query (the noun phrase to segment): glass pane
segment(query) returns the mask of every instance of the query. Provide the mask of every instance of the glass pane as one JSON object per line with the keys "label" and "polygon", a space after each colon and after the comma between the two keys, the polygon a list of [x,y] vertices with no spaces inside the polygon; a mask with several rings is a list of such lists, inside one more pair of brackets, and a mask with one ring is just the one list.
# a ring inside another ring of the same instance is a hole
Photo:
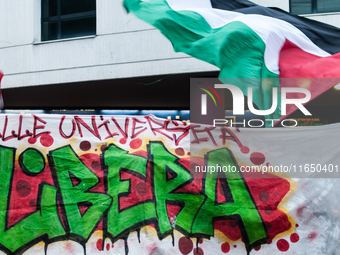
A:
{"label": "glass pane", "polygon": [[42,0],[42,18],[50,17],[52,16],[56,16],[57,14],[57,0]]}
{"label": "glass pane", "polygon": [[87,17],[85,18],[80,18],[76,19],[64,20],[61,23],[61,38],[80,37],[80,36],[95,35],[96,33],[96,17]]}
{"label": "glass pane", "polygon": [[50,40],[54,40],[58,39],[57,32],[57,22],[43,22],[42,25],[42,41]]}
{"label": "glass pane", "polygon": [[60,0],[61,2],[61,15],[77,13],[81,12],[94,11],[96,10],[96,0],[80,0],[82,1],[76,0]]}
{"label": "glass pane", "polygon": [[317,12],[333,12],[340,11],[340,1],[338,0],[317,0]]}
{"label": "glass pane", "polygon": [[312,13],[312,0],[291,0],[291,8],[290,12],[294,14],[307,14]]}

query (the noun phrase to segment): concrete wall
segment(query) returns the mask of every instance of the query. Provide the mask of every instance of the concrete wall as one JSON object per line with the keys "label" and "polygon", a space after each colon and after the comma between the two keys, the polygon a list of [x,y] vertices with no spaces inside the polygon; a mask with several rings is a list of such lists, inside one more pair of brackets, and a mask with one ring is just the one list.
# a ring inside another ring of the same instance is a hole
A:
{"label": "concrete wall", "polygon": [[160,32],[141,21],[131,14],[127,14],[120,1],[102,0],[97,0],[97,35],[84,38],[76,38],[46,42],[40,42],[40,0],[0,0],[0,16],[3,21],[0,26],[0,68],[5,74],[2,85],[3,88],[65,83],[81,81],[114,79],[119,78],[145,76],[161,74],[194,72],[214,70],[218,70],[216,67],[183,54],[174,52],[170,42],[162,36]]}
{"label": "concrete wall", "polygon": [[340,13],[338,12],[334,12],[336,13],[328,13],[318,14],[314,14],[302,15],[310,19],[314,19],[321,22],[330,24],[334,26],[340,27]]}

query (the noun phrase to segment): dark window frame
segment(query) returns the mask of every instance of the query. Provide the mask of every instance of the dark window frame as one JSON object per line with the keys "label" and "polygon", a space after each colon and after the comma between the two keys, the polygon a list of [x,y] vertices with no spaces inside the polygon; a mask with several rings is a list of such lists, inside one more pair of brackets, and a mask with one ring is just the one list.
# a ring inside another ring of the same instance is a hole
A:
{"label": "dark window frame", "polygon": [[312,11],[311,13],[318,13],[317,10],[317,0],[311,0],[311,5],[312,3],[311,10],[312,8],[311,12]]}
{"label": "dark window frame", "polygon": [[[318,12],[318,7],[317,0],[310,0],[311,4],[311,12],[309,13],[303,13],[306,14],[310,14],[323,13],[327,13],[325,12]],[[294,0],[289,0],[289,9],[292,14],[292,1]],[[340,10],[336,10],[338,11],[333,11],[336,12],[340,12]]]}
{"label": "dark window frame", "polygon": [[[67,14],[61,15],[61,0],[56,0],[57,2],[57,15],[53,16],[45,17],[43,17],[44,7],[44,3],[49,0],[41,0],[41,41],[60,40],[60,39],[75,38],[80,37],[78,36],[71,36],[66,38],[62,38],[61,31],[61,25],[62,21],[63,21],[80,18],[96,18],[96,9],[92,11],[80,12],[69,14]],[[57,38],[55,39],[43,39],[44,27],[43,29],[44,23],[45,22],[53,22],[53,21],[57,23]],[[90,35],[96,35],[96,30],[98,29],[95,29],[95,33]]]}

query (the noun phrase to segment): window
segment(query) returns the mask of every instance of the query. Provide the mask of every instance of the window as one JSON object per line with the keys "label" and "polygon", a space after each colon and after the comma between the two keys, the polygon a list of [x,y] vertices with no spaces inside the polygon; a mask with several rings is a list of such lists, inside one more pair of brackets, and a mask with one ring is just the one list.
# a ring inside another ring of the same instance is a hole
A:
{"label": "window", "polygon": [[290,0],[290,9],[291,13],[298,14],[323,13],[326,12],[336,12],[340,11],[340,1],[338,0]]}
{"label": "window", "polygon": [[96,0],[42,0],[42,9],[41,32],[41,40],[43,41],[61,39],[92,35],[96,35]]}

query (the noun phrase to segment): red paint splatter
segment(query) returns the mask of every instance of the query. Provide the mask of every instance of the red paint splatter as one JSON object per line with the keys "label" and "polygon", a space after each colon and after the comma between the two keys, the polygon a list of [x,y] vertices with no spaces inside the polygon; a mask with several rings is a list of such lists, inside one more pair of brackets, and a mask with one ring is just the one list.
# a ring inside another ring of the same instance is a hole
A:
{"label": "red paint splatter", "polygon": [[[105,192],[104,181],[104,173],[101,169],[100,162],[100,157],[98,154],[90,153],[86,153],[82,155],[81,154],[80,158],[85,165],[91,169],[93,169],[94,173],[99,177],[100,182],[94,187],[89,191],[100,192]],[[77,182],[73,183],[75,184],[79,183]]]}
{"label": "red paint splatter", "polygon": [[308,235],[308,239],[309,241],[313,241],[317,236],[317,233],[314,231],[312,232]]}
{"label": "red paint splatter", "polygon": [[266,166],[269,167],[272,165],[270,163],[266,163]]}
{"label": "red paint splatter", "polygon": [[[200,184],[198,184],[194,181],[189,184],[178,189],[176,192],[181,193],[179,192],[192,193],[196,193],[194,194],[200,193],[201,189],[202,191],[202,181],[201,182]],[[178,162],[184,166],[185,168],[189,170],[191,165],[190,161],[191,163],[194,159],[195,160],[197,159],[192,157],[191,158],[188,157],[184,158],[180,158]],[[196,180],[199,179],[203,180],[202,179],[204,173],[200,172],[191,171],[190,173]],[[204,158],[201,162],[200,160],[200,165],[204,165]]]}
{"label": "red paint splatter", "polygon": [[47,134],[45,134],[41,136],[40,141],[41,145],[43,145],[45,147],[49,147],[53,144],[54,140],[52,136]]}
{"label": "red paint splatter", "polygon": [[74,187],[80,184],[81,180],[80,182],[80,179],[79,179],[72,177],[70,178],[72,183]]}
{"label": "red paint splatter", "polygon": [[114,244],[112,244],[112,248],[114,248]]}
{"label": "red paint splatter", "polygon": [[127,140],[126,138],[122,138],[119,140],[120,144],[126,144]]}
{"label": "red paint splatter", "polygon": [[235,248],[237,248],[237,245],[232,246]]}
{"label": "red paint splatter", "polygon": [[204,254],[203,250],[199,247],[197,248],[195,248],[193,252],[194,255],[204,255]]}
{"label": "red paint splatter", "polygon": [[270,222],[266,222],[266,220],[264,223],[268,231],[272,229],[273,226],[272,225]]}
{"label": "red paint splatter", "polygon": [[182,208],[180,206],[176,205],[167,204],[167,210],[169,219],[171,223],[172,225],[173,223],[175,218],[178,214]]}
{"label": "red paint splatter", "polygon": [[9,201],[9,206],[7,222],[9,227],[21,220],[25,217],[32,213],[36,210],[36,200],[39,193],[39,188],[41,183],[45,182],[50,185],[53,185],[53,181],[51,172],[47,163],[43,172],[40,173],[38,178],[35,176],[28,176],[24,173],[19,165],[18,161],[16,161],[13,171],[12,185],[10,191],[11,197]]}
{"label": "red paint splatter", "polygon": [[299,241],[299,239],[300,239],[298,234],[297,233],[293,233],[292,235],[291,233],[290,239],[292,243],[295,243]]}
{"label": "red paint splatter", "polygon": [[280,240],[279,239],[277,243],[277,247],[281,252],[285,252],[289,250],[289,244],[285,239],[281,239]]}
{"label": "red paint splatter", "polygon": [[271,215],[272,211],[272,209],[268,207],[266,209],[265,207],[265,212],[267,215]]}
{"label": "red paint splatter", "polygon": [[254,247],[255,252],[256,251],[259,251],[261,249],[261,245]]}
{"label": "red paint splatter", "polygon": [[185,255],[190,253],[193,249],[193,244],[192,240],[186,237],[181,237],[178,242],[179,249],[182,254],[186,254]]}
{"label": "red paint splatter", "polygon": [[248,154],[250,151],[249,147],[245,146],[244,145],[241,149],[241,152],[244,154]]}
{"label": "red paint splatter", "polygon": [[130,142],[130,147],[133,149],[138,149],[142,144],[142,140],[140,139],[135,139]]}
{"label": "red paint splatter", "polygon": [[102,239],[98,239],[96,245],[97,249],[100,251],[102,251],[103,240]]}
{"label": "red paint splatter", "polygon": [[189,156],[192,154],[189,152],[186,154]]}
{"label": "red paint splatter", "polygon": [[227,242],[226,242],[222,244],[221,247],[221,251],[224,253],[228,253],[230,250],[230,244]]}
{"label": "red paint splatter", "polygon": [[299,224],[294,225],[297,227],[299,227]]}
{"label": "red paint splatter", "polygon": [[198,242],[200,244],[204,243],[203,242],[203,238],[200,238]]}
{"label": "red paint splatter", "polygon": [[142,150],[138,150],[138,151],[131,152],[131,154],[136,155],[142,156],[146,158],[148,157],[148,156],[147,152]]}
{"label": "red paint splatter", "polygon": [[37,140],[36,138],[31,137],[28,139],[28,143],[33,144],[35,144]]}
{"label": "red paint splatter", "polygon": [[110,244],[108,242],[106,245],[106,250],[109,251],[110,249]]}
{"label": "red paint splatter", "polygon": [[[150,161],[147,165],[146,170],[146,179],[145,181],[140,179],[139,177],[135,176],[129,172],[126,172],[122,171],[121,174],[121,179],[122,181],[127,180],[129,180],[131,184],[131,192],[128,196],[120,198],[120,207],[123,211],[126,208],[130,207],[149,199],[153,199],[152,191],[151,184],[152,186],[151,170],[151,166]],[[142,153],[142,151],[136,151],[132,154],[137,155],[141,155],[145,154],[146,156],[146,152]],[[139,183],[143,183],[144,184],[139,184]],[[143,196],[139,195],[142,194]],[[138,190],[136,189],[139,188]]]}
{"label": "red paint splatter", "polygon": [[35,207],[36,205],[36,200],[35,199],[31,199],[29,202],[29,206],[31,207]]}
{"label": "red paint splatter", "polygon": [[139,182],[136,186],[137,193],[141,196],[144,196],[148,194],[148,189],[147,185],[143,182]]}
{"label": "red paint splatter", "polygon": [[25,180],[19,180],[16,185],[16,190],[18,193],[20,197],[24,197],[28,196],[31,192],[31,186],[29,182]]}
{"label": "red paint splatter", "polygon": [[256,165],[260,165],[264,163],[265,161],[265,156],[261,153],[259,152],[255,152],[251,154],[250,157],[251,162]]}
{"label": "red paint splatter", "polygon": [[231,240],[234,241],[239,240],[241,237],[241,233],[236,221],[234,220],[218,220],[214,222],[214,227],[215,229],[220,231]]}
{"label": "red paint splatter", "polygon": [[[290,183],[286,180],[275,176],[271,174],[264,174],[264,178],[256,178],[250,173],[244,173],[245,180],[253,197],[261,215],[265,223],[268,233],[268,237],[267,242],[271,243],[273,238],[278,234],[288,230],[291,228],[291,224],[286,214],[282,211],[277,208],[278,205],[285,195],[289,192],[290,188]],[[242,237],[238,226],[234,227],[238,224],[234,221],[225,222],[221,221],[215,221],[214,228],[221,231],[223,234],[233,241],[235,241]],[[260,192],[264,190],[267,191],[269,195],[268,201],[266,202],[260,200]],[[277,196],[273,196],[276,191],[278,194]]]}
{"label": "red paint splatter", "polygon": [[81,216],[85,216],[84,215],[89,208],[89,206],[87,205],[78,205],[79,213],[80,211]]}
{"label": "red paint splatter", "polygon": [[99,162],[97,161],[93,161],[91,164],[92,169],[95,170],[100,170],[101,166]]}
{"label": "red paint splatter", "polygon": [[259,194],[259,199],[264,202],[267,202],[268,201],[270,197],[269,193],[265,190],[262,190]]}
{"label": "red paint splatter", "polygon": [[79,146],[82,151],[87,151],[91,149],[91,143],[88,141],[82,141]]}
{"label": "red paint splatter", "polygon": [[229,223],[230,227],[234,228],[238,226],[236,221],[234,220],[230,220]]}
{"label": "red paint splatter", "polygon": [[298,217],[302,217],[303,213],[303,211],[307,208],[304,206],[302,206],[297,209],[296,213]]}
{"label": "red paint splatter", "polygon": [[177,148],[176,147],[175,152],[178,156],[184,156],[185,154],[185,152],[183,148]]}
{"label": "red paint splatter", "polygon": [[224,195],[223,186],[219,178],[217,181],[217,202],[220,203],[228,202],[226,201],[232,199],[229,193],[225,194]]}
{"label": "red paint splatter", "polygon": [[100,148],[101,151],[103,152],[107,147],[107,145],[102,145]]}
{"label": "red paint splatter", "polygon": [[67,253],[70,254],[75,254],[76,252],[75,247],[72,243],[68,242],[67,242],[65,246],[65,250],[67,250]]}
{"label": "red paint splatter", "polygon": [[[265,178],[257,178],[254,181],[254,174],[250,173],[243,173],[245,180],[254,199],[258,209],[263,219],[268,232],[268,237],[267,242],[271,243],[274,237],[280,233],[289,230],[292,226],[286,214],[282,211],[277,208],[279,204],[290,189],[290,184],[287,180],[283,179],[271,174],[266,173],[262,175]],[[262,201],[260,198],[260,192],[264,190],[267,191],[269,195],[269,198],[267,202]],[[273,195],[278,192],[277,196]]]}

